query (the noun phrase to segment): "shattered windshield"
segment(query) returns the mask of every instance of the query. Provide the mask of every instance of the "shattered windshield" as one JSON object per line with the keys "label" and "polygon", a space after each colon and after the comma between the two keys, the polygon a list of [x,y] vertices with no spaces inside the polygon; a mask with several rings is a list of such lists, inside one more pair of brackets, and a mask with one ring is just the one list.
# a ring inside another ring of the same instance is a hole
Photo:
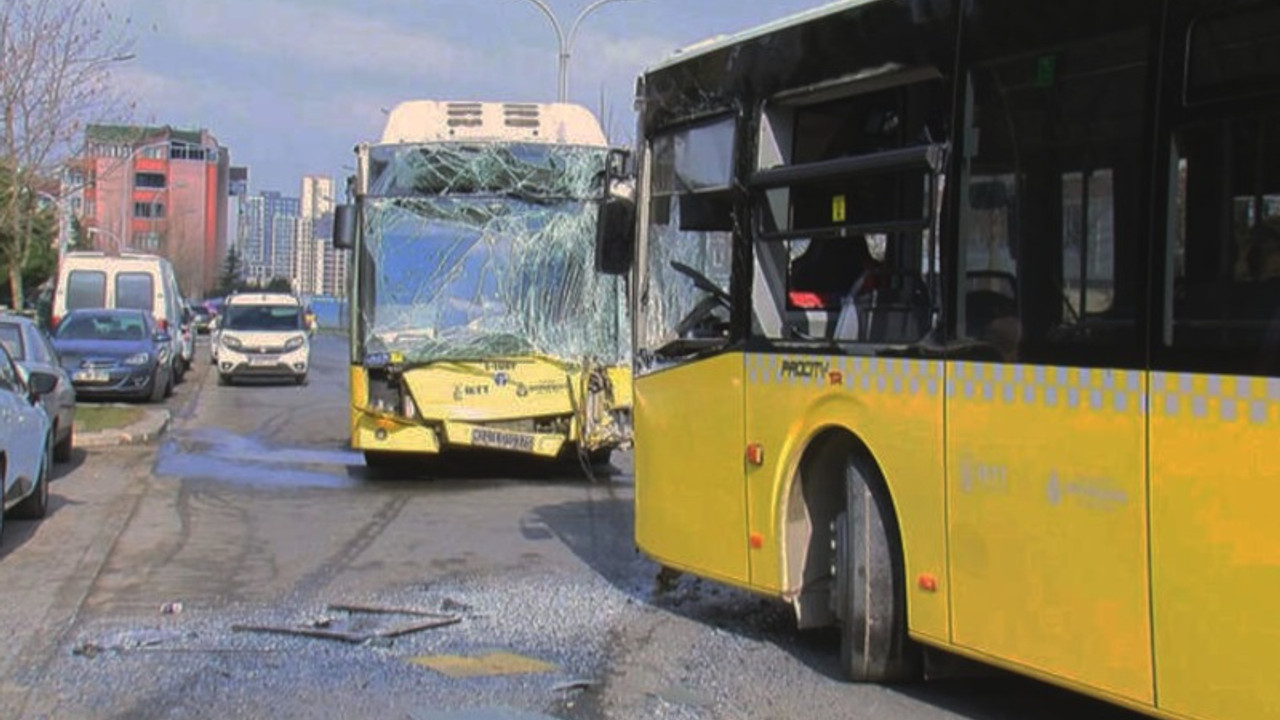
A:
{"label": "shattered windshield", "polygon": [[731,220],[727,191],[732,173],[734,130],[733,119],[729,119],[683,128],[657,136],[651,146],[647,223],[637,329],[637,369],[642,372],[658,368],[710,346],[722,344],[728,334],[728,302],[724,300],[730,282]]}
{"label": "shattered windshield", "polygon": [[364,209],[361,297],[364,353],[400,352],[407,362],[538,354],[573,360],[588,356],[613,363],[623,358],[619,280],[593,272],[597,185],[606,158],[605,148],[505,145],[401,147],[375,149],[372,187]]}

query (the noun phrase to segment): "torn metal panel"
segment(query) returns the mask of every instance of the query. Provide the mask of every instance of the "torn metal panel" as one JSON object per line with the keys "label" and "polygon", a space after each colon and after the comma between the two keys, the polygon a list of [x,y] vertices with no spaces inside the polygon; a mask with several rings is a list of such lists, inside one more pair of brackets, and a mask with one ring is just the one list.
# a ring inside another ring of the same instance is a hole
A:
{"label": "torn metal panel", "polygon": [[540,355],[569,359],[590,358],[612,363],[626,358],[626,333],[622,331],[620,281],[592,272],[597,204],[608,150],[601,148],[503,143],[478,145],[448,143],[373,147],[369,193],[364,207],[363,280],[361,326],[366,353],[400,353],[409,365],[441,360]]}

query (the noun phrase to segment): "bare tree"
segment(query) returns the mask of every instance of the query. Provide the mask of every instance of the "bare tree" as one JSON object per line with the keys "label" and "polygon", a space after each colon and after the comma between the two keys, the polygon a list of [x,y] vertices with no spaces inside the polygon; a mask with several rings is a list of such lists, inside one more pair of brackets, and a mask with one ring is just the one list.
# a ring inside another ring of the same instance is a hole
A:
{"label": "bare tree", "polygon": [[30,231],[32,199],[40,180],[56,176],[57,166],[72,153],[87,121],[120,112],[127,105],[110,84],[111,63],[127,58],[131,43],[128,20],[114,16],[102,0],[0,0],[0,163],[11,173],[14,181],[0,188],[0,264],[6,272],[15,307],[23,303],[22,270],[31,253],[34,234]]}

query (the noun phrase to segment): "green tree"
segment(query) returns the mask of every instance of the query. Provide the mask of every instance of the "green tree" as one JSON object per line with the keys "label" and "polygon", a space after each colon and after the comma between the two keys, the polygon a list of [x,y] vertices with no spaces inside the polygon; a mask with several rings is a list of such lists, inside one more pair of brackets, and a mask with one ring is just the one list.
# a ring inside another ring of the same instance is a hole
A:
{"label": "green tree", "polygon": [[113,14],[102,0],[8,0],[0,3],[0,168],[8,178],[0,184],[0,269],[6,277],[13,305],[22,306],[27,268],[32,255],[40,252],[34,201],[41,179],[56,175],[63,160],[72,152],[86,122],[112,113],[121,100],[110,80],[110,64],[129,57],[129,19]]}
{"label": "green tree", "polygon": [[7,165],[0,164],[0,194],[16,198],[21,201],[11,209],[17,219],[15,223],[4,223],[9,227],[0,227],[0,261],[7,270],[11,280],[0,294],[7,304],[17,307],[24,306],[26,292],[38,287],[50,279],[57,270],[57,250],[55,246],[57,230],[56,208],[40,207],[39,196],[28,188],[17,187],[17,178]]}
{"label": "green tree", "polygon": [[228,251],[216,290],[218,294],[225,296],[238,291],[244,288],[243,273],[243,263],[237,250],[234,246]]}
{"label": "green tree", "polygon": [[288,278],[281,277],[273,277],[263,289],[267,292],[281,292],[285,293],[292,292],[292,285]]}
{"label": "green tree", "polygon": [[79,217],[72,217],[69,224],[69,235],[67,247],[68,251],[86,251],[94,249],[92,240],[83,223]]}

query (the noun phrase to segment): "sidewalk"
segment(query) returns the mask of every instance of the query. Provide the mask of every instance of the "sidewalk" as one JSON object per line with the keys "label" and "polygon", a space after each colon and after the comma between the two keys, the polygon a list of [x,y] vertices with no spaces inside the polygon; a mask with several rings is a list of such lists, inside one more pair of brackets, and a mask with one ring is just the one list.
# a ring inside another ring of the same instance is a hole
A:
{"label": "sidewalk", "polygon": [[125,427],[108,429],[95,432],[85,432],[75,431],[74,446],[85,448],[147,443],[159,437],[167,428],[171,419],[171,412],[165,407],[154,407],[152,408],[140,408],[144,414],[143,418]]}

